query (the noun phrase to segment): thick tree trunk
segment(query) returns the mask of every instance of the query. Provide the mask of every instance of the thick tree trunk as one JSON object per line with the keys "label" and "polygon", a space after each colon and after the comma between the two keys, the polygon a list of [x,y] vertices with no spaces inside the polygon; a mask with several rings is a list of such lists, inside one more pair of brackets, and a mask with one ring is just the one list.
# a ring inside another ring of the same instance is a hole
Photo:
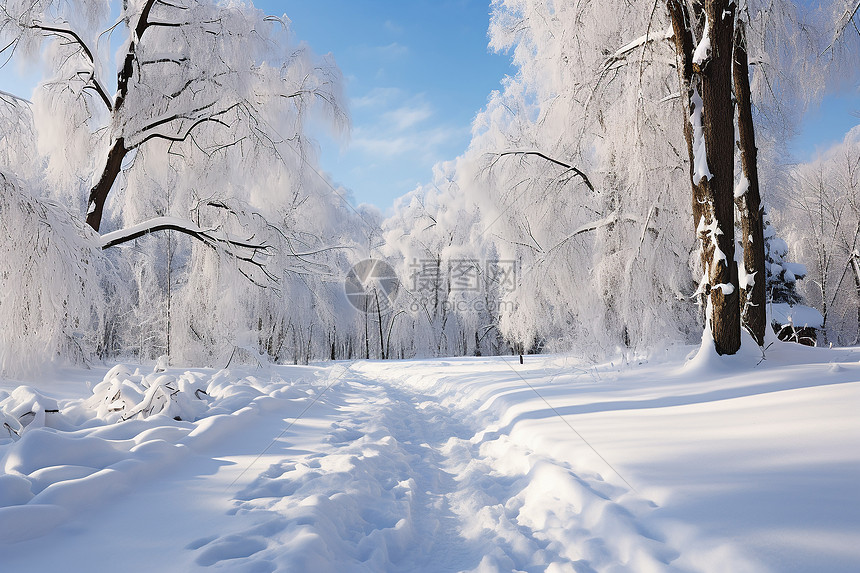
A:
{"label": "thick tree trunk", "polygon": [[[130,150],[125,147],[124,137],[118,137],[114,141],[109,151],[105,166],[99,179],[95,186],[91,189],[87,207],[86,223],[96,231],[99,231],[105,203],[110,192],[121,170],[123,160]],[[117,91],[111,111],[113,119],[121,115],[124,102],[128,94],[130,81],[135,70],[136,51],[137,44],[150,24],[148,18],[156,0],[146,0],[133,30],[131,39],[124,59],[123,66],[117,76]]]}
{"label": "thick tree trunk", "polygon": [[88,201],[86,223],[96,231],[99,231],[104,207],[109,193],[121,170],[123,160],[128,152],[124,144],[123,138],[118,138],[114,142],[110,150],[102,173],[96,185],[91,189]]}
{"label": "thick tree trunk", "polygon": [[712,177],[706,180],[713,203],[716,227],[711,236],[724,256],[719,259],[716,254],[711,262],[710,275],[713,336],[718,354],[735,354],[740,347],[740,317],[738,271],[734,258],[735,247],[734,230],[734,109],[732,99],[732,57],[735,3],[725,0],[707,0],[704,4],[707,21],[707,33],[711,43],[711,55],[701,66],[703,113],[703,130],[707,161]]}
{"label": "thick tree trunk", "polygon": [[[726,0],[706,0],[704,7],[706,25],[699,36],[708,38],[711,47],[708,54],[697,54],[699,46],[693,46],[693,31],[695,24],[687,4],[681,0],[667,0],[667,6],[672,20],[679,65],[679,76],[685,108],[685,133],[691,165],[694,224],[702,247],[703,291],[708,298],[708,327],[712,332],[716,350],[720,354],[734,354],[740,348],[740,320],[738,270],[734,262],[734,110],[732,100],[732,56],[735,4]],[[693,114],[700,114],[702,134],[697,136],[691,123]],[[701,102],[694,99],[696,93],[700,94]],[[702,175],[703,161],[707,168]],[[702,109],[696,110],[697,102]]]}
{"label": "thick tree trunk", "polygon": [[741,285],[740,298],[743,324],[759,345],[763,346],[767,324],[765,303],[766,289],[765,254],[763,232],[763,216],[757,167],[757,151],[751,105],[748,59],[746,48],[745,28],[740,22],[736,30],[733,66],[735,91],[738,113],[739,145],[741,153],[742,174],[745,180],[741,185],[739,196],[735,199],[741,219],[743,254],[743,264],[748,278],[745,285]]}

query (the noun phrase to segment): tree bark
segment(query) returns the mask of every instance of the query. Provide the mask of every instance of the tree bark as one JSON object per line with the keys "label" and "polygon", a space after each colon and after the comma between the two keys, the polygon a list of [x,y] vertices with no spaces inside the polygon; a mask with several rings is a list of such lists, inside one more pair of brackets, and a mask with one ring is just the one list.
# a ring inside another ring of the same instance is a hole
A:
{"label": "tree bark", "polygon": [[703,240],[700,254],[703,269],[707,269],[711,258],[707,251],[713,252],[713,247],[707,244],[705,238],[699,236],[700,221],[706,227],[710,225],[713,217],[710,209],[704,208],[708,203],[708,199],[703,188],[699,186],[694,177],[693,129],[690,119],[692,115],[691,103],[694,91],[694,81],[698,83],[698,77],[694,77],[692,57],[695,49],[693,34],[694,20],[684,0],[668,0],[667,4],[673,28],[682,107],[684,133],[689,159],[689,173],[692,195],[693,228],[697,230],[697,239]]}
{"label": "tree bark", "polygon": [[120,137],[115,140],[109,151],[105,166],[97,183],[90,191],[86,219],[86,223],[98,232],[100,228],[104,207],[109,193],[121,170],[123,160],[129,151],[124,144],[124,139]]}
{"label": "tree bark", "polygon": [[703,112],[703,129],[707,160],[712,177],[702,180],[712,201],[716,228],[712,233],[712,239],[723,254],[724,258],[713,257],[709,270],[711,290],[712,324],[715,347],[719,354],[735,354],[740,346],[740,318],[738,272],[734,259],[735,246],[734,231],[734,111],[732,99],[732,56],[735,4],[726,0],[706,0],[704,5],[708,28],[705,32],[710,38],[711,54],[701,68]]}
{"label": "tree bark", "polygon": [[[734,262],[734,111],[732,99],[732,56],[735,4],[726,0],[706,0],[703,7],[707,25],[701,31],[700,38],[706,35],[710,41],[710,53],[707,57],[694,59],[695,50],[693,31],[699,19],[694,20],[686,3],[681,0],[666,0],[675,33],[679,78],[685,117],[684,131],[691,163],[690,176],[693,195],[694,224],[701,244],[701,256],[703,269],[702,290],[708,299],[707,327],[711,330],[718,354],[735,354],[740,346],[740,320],[738,270]],[[707,166],[711,177],[696,175],[694,167],[696,157],[694,135],[690,120],[695,106],[692,97],[695,92],[700,92],[702,103],[701,118]]]}
{"label": "tree bark", "polygon": [[[121,170],[123,160],[130,150],[126,148],[123,137],[117,137],[113,142],[100,178],[90,192],[87,208],[86,223],[98,232],[100,228],[105,202]],[[128,94],[129,84],[135,68],[134,64],[137,57],[136,46],[149,25],[149,14],[156,0],[146,0],[134,28],[131,32],[131,38],[124,59],[123,66],[117,76],[117,91],[111,111],[112,119],[120,116],[123,112],[123,105]]]}
{"label": "tree bark", "polygon": [[741,153],[741,161],[742,173],[748,183],[744,193],[735,199],[741,219],[743,255],[743,263],[747,275],[751,276],[753,283],[740,290],[740,306],[742,313],[742,321],[759,346],[763,346],[767,325],[766,312],[765,255],[763,231],[763,216],[757,167],[757,151],[751,105],[748,58],[746,47],[745,26],[739,22],[735,35],[733,67],[735,91],[738,113],[739,146]]}

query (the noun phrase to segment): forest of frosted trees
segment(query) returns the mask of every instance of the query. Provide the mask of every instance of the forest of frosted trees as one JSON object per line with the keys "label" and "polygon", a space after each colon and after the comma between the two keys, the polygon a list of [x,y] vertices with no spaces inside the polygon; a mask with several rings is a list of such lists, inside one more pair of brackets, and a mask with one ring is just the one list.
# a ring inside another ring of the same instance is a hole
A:
{"label": "forest of frosted trees", "polygon": [[[714,2],[554,2],[550,0],[492,0],[488,46],[511,56],[517,73],[504,79],[474,120],[471,143],[461,156],[437,165],[424,186],[405,191],[388,217],[369,206],[355,206],[320,171],[317,146],[308,134],[308,121],[326,121],[335,135],[350,129],[341,73],[332,57],[318,56],[292,36],[288,21],[244,5],[199,0],[61,1],[6,0],[0,10],[0,61],[43,66],[44,79],[33,94],[0,94],[0,371],[23,377],[46,365],[126,358],[148,362],[166,354],[172,363],[220,366],[236,363],[570,351],[591,359],[700,340],[711,308],[704,291],[701,247],[709,248],[693,213],[697,154],[689,155],[685,129],[696,137],[689,95],[679,88],[679,61],[670,13],[673,4],[685,8],[696,49],[697,74],[707,75],[706,16]],[[766,297],[785,290],[821,312],[825,320],[819,343],[856,344],[860,337],[860,132],[852,129],[843,142],[808,164],[791,164],[786,148],[804,111],[839,81],[856,83],[860,45],[858,1],[804,2],[726,2],[743,37],[753,111],[759,187],[768,224],[766,252],[807,267],[803,281],[780,268],[779,285],[766,285]],[[360,309],[344,286],[351,268],[368,259],[385,263],[399,280]],[[730,142],[727,150],[735,199],[745,192],[739,151]],[[713,244],[730,229],[713,226]],[[120,46],[103,39],[125,34]],[[743,246],[733,256],[743,266]]]}

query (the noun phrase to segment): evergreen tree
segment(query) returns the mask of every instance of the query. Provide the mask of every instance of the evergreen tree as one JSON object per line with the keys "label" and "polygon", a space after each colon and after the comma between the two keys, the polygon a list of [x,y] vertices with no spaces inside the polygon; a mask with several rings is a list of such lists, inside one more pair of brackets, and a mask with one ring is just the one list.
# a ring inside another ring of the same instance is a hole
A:
{"label": "evergreen tree", "polygon": [[784,240],[777,236],[766,208],[763,215],[764,223],[765,260],[766,276],[766,294],[768,303],[787,303],[792,306],[800,303],[802,298],[797,289],[797,280],[805,278],[807,271],[805,265],[787,261],[788,245]]}

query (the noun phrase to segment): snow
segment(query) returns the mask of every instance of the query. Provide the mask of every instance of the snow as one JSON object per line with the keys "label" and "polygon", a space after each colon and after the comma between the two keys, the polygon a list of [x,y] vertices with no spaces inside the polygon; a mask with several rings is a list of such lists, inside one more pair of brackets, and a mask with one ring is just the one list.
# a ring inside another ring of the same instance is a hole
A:
{"label": "snow", "polygon": [[749,188],[749,181],[745,175],[741,175],[740,179],[737,184],[734,190],[734,198],[738,199],[742,198]]}
{"label": "snow", "polygon": [[785,279],[790,282],[799,279],[805,278],[807,274],[807,268],[805,264],[788,262],[783,261],[782,266],[785,270]]}
{"label": "snow", "polygon": [[0,439],[0,570],[195,571],[856,571],[860,563],[857,474],[860,469],[860,349],[816,349],[771,340],[764,355],[748,338],[737,357],[718,357],[705,339],[701,347],[680,347],[596,366],[562,355],[511,357],[359,362],[221,370],[167,368],[159,373],[124,365],[98,370],[66,370],[29,388],[0,380],[0,413],[14,430]]}
{"label": "snow", "polygon": [[773,321],[781,325],[786,325],[790,324],[799,327],[804,327],[821,328],[824,321],[822,314],[816,309],[805,305],[797,305],[791,306],[786,303],[773,303],[768,305],[771,316]]}
{"label": "snow", "polygon": [[608,60],[611,61],[617,60],[625,56],[630,52],[654,40],[670,40],[674,35],[674,29],[670,26],[663,31],[650,36],[650,32],[643,35],[626,44],[617,50]]}
{"label": "snow", "polygon": [[105,246],[133,235],[144,232],[157,226],[168,225],[183,229],[187,229],[191,232],[200,234],[213,231],[211,229],[205,230],[195,225],[191,222],[185,219],[174,217],[163,216],[154,218],[137,224],[101,235],[100,240],[100,246]]}
{"label": "snow", "polygon": [[697,65],[701,66],[710,56],[711,52],[710,29],[707,14],[705,17],[705,22],[703,27],[704,33],[695,50],[693,57],[693,62]]}
{"label": "snow", "polygon": [[734,291],[734,285],[727,283],[719,283],[712,286],[712,290],[721,290],[724,296],[731,295]]}
{"label": "snow", "polygon": [[693,151],[694,155],[693,170],[693,182],[697,185],[704,179],[710,180],[713,176],[709,169],[707,161],[707,153],[702,121],[703,101],[696,86],[694,86],[691,101],[692,112],[690,117],[690,121],[693,128]]}

